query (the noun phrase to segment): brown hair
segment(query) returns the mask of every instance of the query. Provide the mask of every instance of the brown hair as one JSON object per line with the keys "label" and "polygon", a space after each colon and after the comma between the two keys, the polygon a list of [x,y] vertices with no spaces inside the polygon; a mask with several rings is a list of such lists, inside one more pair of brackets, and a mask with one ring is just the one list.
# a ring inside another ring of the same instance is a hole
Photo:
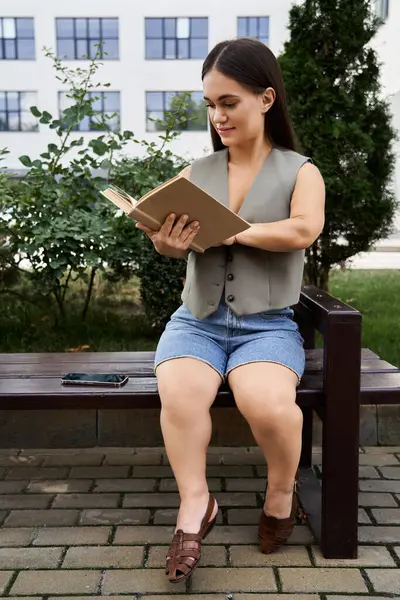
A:
{"label": "brown hair", "polygon": [[[265,116],[265,133],[272,144],[295,151],[297,144],[287,105],[286,94],[281,71],[277,59],[268,47],[257,40],[248,38],[239,38],[218,43],[210,52],[204,62],[202,70],[202,81],[208,72],[214,68],[224,75],[233,79],[257,94],[262,93],[270,86],[275,90],[276,96],[274,103]],[[216,130],[210,122],[211,135],[214,151],[226,148]]]}

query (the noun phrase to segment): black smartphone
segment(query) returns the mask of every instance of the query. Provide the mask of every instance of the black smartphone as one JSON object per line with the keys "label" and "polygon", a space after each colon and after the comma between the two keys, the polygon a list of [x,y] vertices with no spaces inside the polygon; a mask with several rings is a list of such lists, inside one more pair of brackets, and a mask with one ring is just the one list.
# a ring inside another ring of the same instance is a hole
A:
{"label": "black smartphone", "polygon": [[61,379],[61,383],[65,385],[86,385],[95,386],[118,387],[125,385],[129,378],[127,375],[111,373],[105,373],[91,374],[74,372],[64,375]]}

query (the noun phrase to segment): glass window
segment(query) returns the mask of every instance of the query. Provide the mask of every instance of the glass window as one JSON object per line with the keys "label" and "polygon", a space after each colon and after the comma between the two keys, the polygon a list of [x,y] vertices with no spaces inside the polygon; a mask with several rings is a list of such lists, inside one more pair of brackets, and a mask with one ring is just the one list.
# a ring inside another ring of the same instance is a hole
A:
{"label": "glass window", "polygon": [[0,59],[4,60],[31,59],[35,59],[35,49],[34,26],[33,18],[13,18],[9,17],[5,18],[0,17]]}
{"label": "glass window", "polygon": [[[92,108],[97,114],[90,116],[85,116],[74,129],[81,131],[103,130],[110,129],[113,131],[118,131],[120,126],[120,92],[109,92],[97,91],[95,92],[89,92],[88,97],[93,98]],[[59,109],[60,115],[67,108],[76,103],[75,99],[67,97],[67,93],[63,92],[59,92]],[[104,128],[101,121],[106,114],[110,114],[117,113],[116,117],[106,121]]]}
{"label": "glass window", "polygon": [[379,17],[383,19],[387,19],[389,15],[389,0],[376,0],[376,11]]}
{"label": "glass window", "polygon": [[269,17],[238,17],[237,22],[237,33],[238,37],[250,37],[254,39],[257,39],[263,43],[268,44],[269,38]]}
{"label": "glass window", "polygon": [[[118,33],[118,18],[77,18],[71,19],[57,18],[56,22],[58,58],[65,57],[70,60],[85,59],[89,54],[89,58],[95,58],[97,52],[98,58],[111,60],[119,58]],[[96,44],[101,44],[101,49],[96,48]]]}
{"label": "glass window", "polygon": [[[151,119],[156,119],[164,121],[166,117],[166,113],[174,110],[174,97],[181,96],[186,92],[168,91],[163,92],[146,92],[146,111],[147,131],[158,131],[162,129],[161,124],[153,122]],[[192,119],[179,126],[178,124],[178,129],[183,130],[202,131],[206,131],[208,127],[208,114],[203,99],[203,94],[200,90],[195,92],[190,92],[187,100],[188,108],[187,116]]]}
{"label": "glass window", "polygon": [[146,52],[146,59],[204,59],[208,51],[208,18],[188,18],[184,17],[172,18],[169,17],[160,19],[150,18],[145,18]]}
{"label": "glass window", "polygon": [[25,92],[8,91],[0,93],[0,129],[4,131],[38,131],[38,123],[36,118],[30,113],[30,107],[37,104],[37,94],[34,92]]}

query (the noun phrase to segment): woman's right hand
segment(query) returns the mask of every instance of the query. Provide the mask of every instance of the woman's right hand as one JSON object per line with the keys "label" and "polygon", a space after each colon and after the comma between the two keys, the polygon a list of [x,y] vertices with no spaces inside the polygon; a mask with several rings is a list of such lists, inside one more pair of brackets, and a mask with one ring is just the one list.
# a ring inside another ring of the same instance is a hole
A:
{"label": "woman's right hand", "polygon": [[141,223],[136,223],[136,227],[144,231],[152,241],[157,252],[163,255],[170,256],[179,256],[186,253],[195,237],[198,233],[200,228],[199,223],[195,221],[187,225],[188,215],[182,215],[175,224],[176,215],[170,214],[167,218],[162,226],[158,231],[147,227]]}

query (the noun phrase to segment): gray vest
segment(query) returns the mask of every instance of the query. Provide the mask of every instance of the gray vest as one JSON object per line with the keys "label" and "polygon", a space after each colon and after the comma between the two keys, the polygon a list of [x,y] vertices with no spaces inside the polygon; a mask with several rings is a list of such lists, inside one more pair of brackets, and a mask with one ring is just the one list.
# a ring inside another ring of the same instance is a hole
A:
{"label": "gray vest", "polygon": [[[182,295],[182,300],[196,318],[203,319],[216,311],[223,293],[227,304],[237,316],[251,314],[290,306],[298,303],[303,273],[305,250],[299,250],[288,252],[271,252],[239,244],[228,246],[213,247],[203,253],[189,252],[185,285]],[[274,147],[267,158],[248,193],[238,214],[250,223],[272,222],[290,218],[290,203],[298,172],[301,166],[311,160],[295,152]],[[228,151],[224,149],[193,162],[191,166],[190,179],[228,207]]]}

